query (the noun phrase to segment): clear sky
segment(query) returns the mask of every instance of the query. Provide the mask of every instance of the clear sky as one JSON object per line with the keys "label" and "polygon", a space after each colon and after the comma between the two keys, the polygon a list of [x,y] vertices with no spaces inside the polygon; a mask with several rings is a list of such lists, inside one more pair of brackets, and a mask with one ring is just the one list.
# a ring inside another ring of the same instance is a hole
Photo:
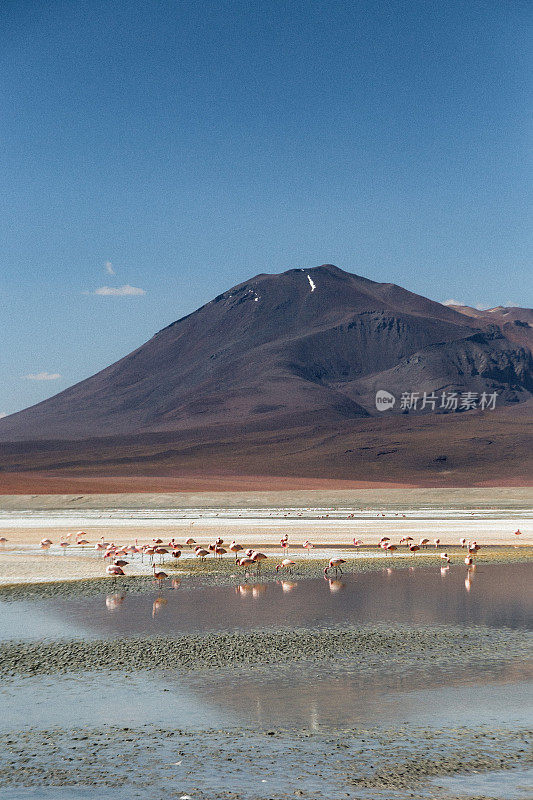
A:
{"label": "clear sky", "polygon": [[529,0],[394,0],[277,0],[203,0],[4,0],[0,8],[0,279],[2,346],[0,350],[0,413],[9,413],[41,400],[117,360],[161,328],[233,285],[256,274],[329,262],[375,280],[395,282],[431,298],[491,306],[499,304],[533,305],[532,275],[530,121],[533,10]]}

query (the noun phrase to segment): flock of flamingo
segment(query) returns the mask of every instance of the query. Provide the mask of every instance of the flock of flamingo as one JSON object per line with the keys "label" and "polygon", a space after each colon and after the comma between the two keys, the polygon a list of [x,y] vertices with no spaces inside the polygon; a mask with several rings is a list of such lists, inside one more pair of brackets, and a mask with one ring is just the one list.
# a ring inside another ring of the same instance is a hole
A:
{"label": "flock of flamingo", "polygon": [[[124,568],[129,564],[127,558],[140,557],[142,564],[146,557],[153,570],[154,579],[160,584],[169,577],[161,567],[167,554],[175,560],[180,558],[186,547],[199,559],[203,561],[210,555],[217,560],[230,553],[234,556],[236,566],[243,570],[246,578],[254,571],[256,576],[260,576],[262,563],[270,557],[258,550],[251,548],[245,550],[243,545],[234,540],[225,548],[223,539],[219,536],[211,543],[204,545],[199,544],[192,538],[187,538],[184,545],[179,545],[173,537],[166,544],[161,538],[154,538],[150,543],[140,544],[136,538],[132,544],[120,545],[105,541],[103,536],[94,545],[95,554],[111,561],[106,567],[106,573],[115,578],[126,575]],[[388,536],[382,536],[377,546],[391,556],[403,546],[414,556],[421,549],[433,547],[438,550],[442,543],[438,537],[432,540],[422,537],[417,544],[410,535],[399,539],[398,544],[394,544]],[[285,534],[280,541],[283,557],[275,566],[276,574],[281,570],[291,575],[297,565],[296,561],[289,557],[289,536]],[[69,533],[60,538],[59,546],[65,553],[68,546],[85,547],[91,545],[84,530],[76,533]],[[475,568],[474,559],[480,548],[478,542],[460,538],[459,546],[467,551],[464,562],[470,570]],[[347,560],[339,556],[331,557],[324,569],[324,577],[329,579],[329,574],[333,571],[336,577],[343,574],[342,566]],[[447,570],[452,559],[445,549],[439,556],[445,563],[440,571]],[[42,549],[47,550],[54,544],[50,538],[43,538],[39,544]],[[307,539],[302,546],[309,553],[315,546]],[[361,539],[353,538],[353,547],[358,548],[365,545]],[[2,538],[0,543],[5,544],[8,539]],[[518,529],[515,534],[519,536],[522,532]]]}

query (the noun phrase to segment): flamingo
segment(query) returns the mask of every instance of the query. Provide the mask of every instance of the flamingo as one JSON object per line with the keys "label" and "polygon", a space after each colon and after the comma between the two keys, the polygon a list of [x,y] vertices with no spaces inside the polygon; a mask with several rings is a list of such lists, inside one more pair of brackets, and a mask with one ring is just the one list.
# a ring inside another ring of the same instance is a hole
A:
{"label": "flamingo", "polygon": [[214,553],[215,557],[219,557],[220,558],[227,553],[226,549],[218,545],[215,548]]}
{"label": "flamingo", "polygon": [[192,538],[189,537],[186,541],[185,544],[190,547],[192,548],[192,546],[196,544],[196,541]]}
{"label": "flamingo", "polygon": [[115,561],[114,559],[113,565],[123,568],[121,567],[127,566],[129,562],[123,559],[116,559]]}
{"label": "flamingo", "polygon": [[313,548],[313,544],[308,540],[306,540],[303,545],[303,548],[307,550],[307,553],[309,557],[309,550]]}
{"label": "flamingo", "polygon": [[261,562],[267,559],[267,557],[264,553],[255,551],[254,552],[251,557],[253,561],[253,562],[257,564],[257,573],[259,574],[260,572]]}
{"label": "flamingo", "polygon": [[235,559],[237,564],[238,554],[243,548],[242,545],[238,544],[235,540],[233,541],[232,541],[229,547],[230,551],[235,554]]}
{"label": "flamingo", "polygon": [[289,550],[288,538],[288,534],[285,534],[280,541],[280,544],[283,550],[288,554]]}
{"label": "flamingo", "polygon": [[172,553],[172,557],[175,559],[179,559],[181,556],[181,550],[173,550]]}
{"label": "flamingo", "polygon": [[435,548],[438,548],[440,544],[440,540],[439,538],[435,538],[434,541]]}
{"label": "flamingo", "polygon": [[69,542],[62,539],[61,539],[59,544],[63,549],[63,553],[65,552],[65,548],[69,546],[70,543]]}
{"label": "flamingo", "polygon": [[417,552],[420,548],[420,546],[418,545],[409,545],[409,549],[413,554]]}
{"label": "flamingo", "polygon": [[464,548],[465,547],[467,542],[466,538],[461,538],[459,541],[460,546]]}
{"label": "flamingo", "polygon": [[388,544],[385,549],[391,554],[397,549],[397,546],[393,544]]}
{"label": "flamingo", "polygon": [[209,551],[204,548],[200,547],[196,549],[195,554],[198,557],[203,561],[209,554]]}
{"label": "flamingo", "polygon": [[160,563],[162,564],[164,559],[164,555],[168,553],[168,549],[167,549],[163,547],[157,547],[155,551],[159,556],[160,554]]}
{"label": "flamingo", "polygon": [[43,549],[48,549],[50,548],[52,544],[52,540],[48,538],[43,538],[40,543],[40,547]]}
{"label": "flamingo", "polygon": [[521,532],[519,528],[513,533],[517,536],[520,536],[522,532]]}
{"label": "flamingo", "polygon": [[159,569],[154,565],[153,567],[155,580],[161,583],[165,580],[168,576],[165,572]]}
{"label": "flamingo", "polygon": [[421,547],[426,546],[429,544],[429,539],[425,538],[421,538],[419,544]]}
{"label": "flamingo", "polygon": [[0,545],[5,545],[8,541],[9,540],[5,537],[0,537]]}
{"label": "flamingo", "polygon": [[468,555],[464,560],[464,562],[468,567],[472,566],[473,562],[473,560],[472,556]]}
{"label": "flamingo", "polygon": [[324,575],[328,578],[328,572],[331,568],[335,570],[335,577],[339,572],[342,576],[343,573],[341,568],[341,564],[346,563],[345,560],[339,557],[335,557],[330,559],[328,565],[324,570]]}
{"label": "flamingo", "polygon": [[447,564],[450,564],[451,559],[450,558],[447,553],[448,552],[444,552],[440,554],[440,558],[446,561]]}
{"label": "flamingo", "polygon": [[280,568],[288,570],[289,574],[292,574],[292,569],[296,564],[294,561],[288,558],[284,558],[280,563],[276,565],[276,572],[278,572]]}
{"label": "flamingo", "polygon": [[359,539],[354,538],[353,541],[354,546],[357,547],[363,545],[363,541]]}
{"label": "flamingo", "polygon": [[245,556],[245,557],[240,558],[238,562],[238,565],[243,568],[245,572],[245,576],[249,575],[248,574],[248,568],[253,566],[255,563],[253,559],[249,557]]}
{"label": "flamingo", "polygon": [[106,573],[115,577],[120,576],[124,576],[125,574],[123,570],[120,566],[112,564],[106,567]]}

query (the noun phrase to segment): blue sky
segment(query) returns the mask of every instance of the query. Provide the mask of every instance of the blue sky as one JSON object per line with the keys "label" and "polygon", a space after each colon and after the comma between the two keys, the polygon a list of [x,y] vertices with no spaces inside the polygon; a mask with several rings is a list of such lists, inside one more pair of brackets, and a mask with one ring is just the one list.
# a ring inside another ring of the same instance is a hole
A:
{"label": "blue sky", "polygon": [[[532,11],[529,2],[436,1],[218,2],[111,0],[5,0],[0,11],[0,152],[1,208],[0,289],[3,346],[0,351],[0,413],[9,413],[41,400],[117,360],[164,326],[251,275],[328,262],[378,281],[391,281],[435,299],[487,305],[508,304],[532,305],[530,109]],[[97,289],[127,286],[145,293],[96,293]]]}

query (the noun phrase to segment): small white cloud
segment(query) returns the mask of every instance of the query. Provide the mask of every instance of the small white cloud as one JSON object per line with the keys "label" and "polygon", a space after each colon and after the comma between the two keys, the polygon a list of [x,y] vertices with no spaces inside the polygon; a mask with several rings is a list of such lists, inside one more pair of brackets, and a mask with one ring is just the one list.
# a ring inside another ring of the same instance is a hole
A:
{"label": "small white cloud", "polygon": [[38,373],[32,373],[22,376],[26,379],[30,380],[43,381],[56,380],[62,377],[60,373],[50,373],[45,371]]}
{"label": "small white cloud", "polygon": [[112,264],[110,261],[106,261],[105,266],[105,271],[110,275],[114,275],[116,274]]}
{"label": "small white cloud", "polygon": [[488,305],[481,303],[477,303],[473,304],[453,299],[450,299],[443,302],[442,304],[446,306],[460,306],[473,308],[480,311],[484,311],[488,309]]}
{"label": "small white cloud", "polygon": [[95,290],[93,294],[101,296],[138,296],[146,294],[145,290],[127,284],[119,287],[112,287],[104,286]]}
{"label": "small white cloud", "polygon": [[3,418],[7,417],[9,415],[5,412],[0,412],[0,419]]}

